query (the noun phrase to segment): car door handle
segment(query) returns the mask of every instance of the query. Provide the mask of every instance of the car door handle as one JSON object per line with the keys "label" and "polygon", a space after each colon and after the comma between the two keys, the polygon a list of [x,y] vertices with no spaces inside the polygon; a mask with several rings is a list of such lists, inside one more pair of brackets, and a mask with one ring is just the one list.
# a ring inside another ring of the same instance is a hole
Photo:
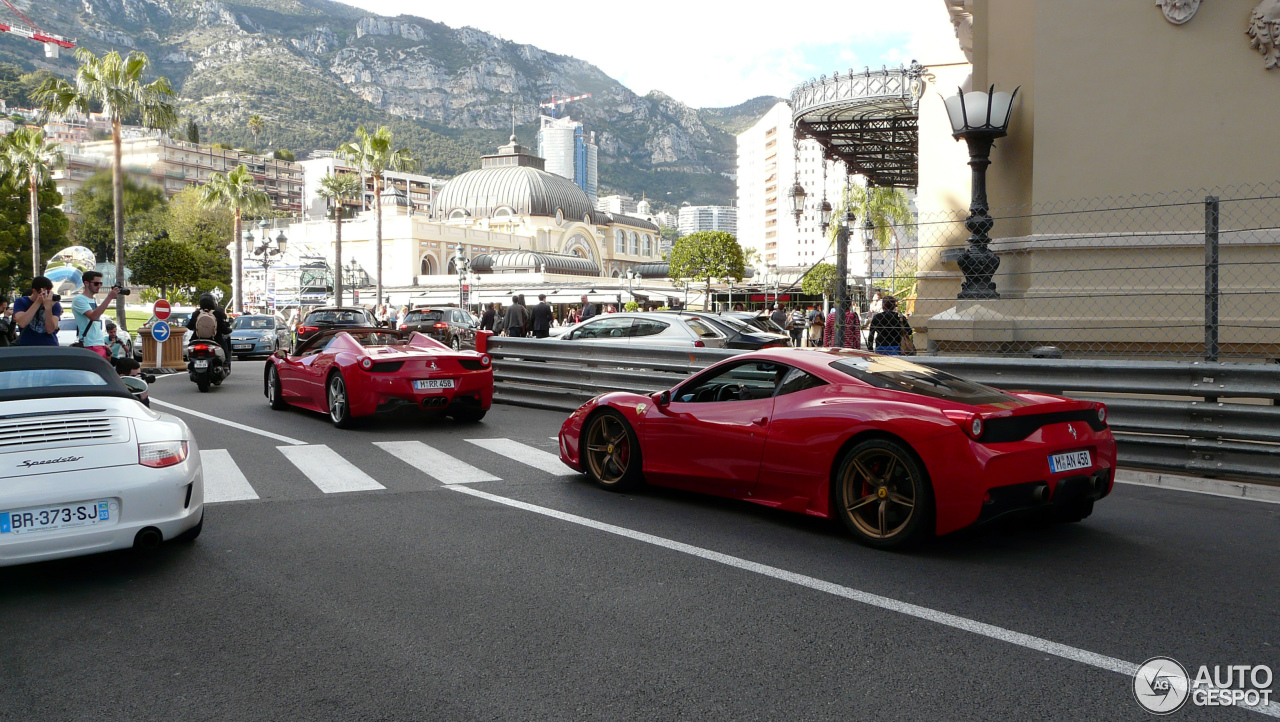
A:
{"label": "car door handle", "polygon": [[753,419],[753,424],[761,426],[765,426],[768,421],[768,416],[764,417]]}

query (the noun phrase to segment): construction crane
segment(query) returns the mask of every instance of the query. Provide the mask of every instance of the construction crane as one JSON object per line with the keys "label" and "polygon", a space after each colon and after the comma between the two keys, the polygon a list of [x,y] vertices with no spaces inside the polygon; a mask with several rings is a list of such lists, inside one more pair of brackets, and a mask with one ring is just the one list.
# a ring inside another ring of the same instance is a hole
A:
{"label": "construction crane", "polygon": [[[592,94],[588,93],[569,97],[558,97],[553,94],[550,100],[539,105],[540,108],[551,108],[551,118],[556,118],[556,111],[557,107],[562,106],[566,103],[592,97]],[[3,1],[7,3],[7,0],[1,0]]]}
{"label": "construction crane", "polygon": [[45,58],[58,58],[60,49],[72,49],[76,47],[75,42],[70,39],[43,31],[40,27],[24,14],[8,0],[0,0],[6,6],[21,20],[27,25],[5,23],[0,20],[0,32],[5,32],[21,36],[44,44]]}

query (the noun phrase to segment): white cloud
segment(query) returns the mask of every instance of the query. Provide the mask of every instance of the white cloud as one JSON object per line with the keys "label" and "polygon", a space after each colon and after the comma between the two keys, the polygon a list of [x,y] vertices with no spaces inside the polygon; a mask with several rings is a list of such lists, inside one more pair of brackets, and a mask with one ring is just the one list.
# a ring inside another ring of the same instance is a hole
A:
{"label": "white cloud", "polygon": [[349,4],[384,15],[418,15],[454,27],[471,26],[504,38],[589,61],[640,94],[657,89],[695,107],[730,106],[759,95],[786,96],[795,85],[816,76],[863,65],[899,64],[915,58],[926,64],[963,61],[942,0],[827,0],[806,4],[791,2],[765,4],[667,0],[653,0],[640,6],[630,3],[583,5],[545,2],[533,4],[511,0],[425,4],[418,0],[345,0]]}

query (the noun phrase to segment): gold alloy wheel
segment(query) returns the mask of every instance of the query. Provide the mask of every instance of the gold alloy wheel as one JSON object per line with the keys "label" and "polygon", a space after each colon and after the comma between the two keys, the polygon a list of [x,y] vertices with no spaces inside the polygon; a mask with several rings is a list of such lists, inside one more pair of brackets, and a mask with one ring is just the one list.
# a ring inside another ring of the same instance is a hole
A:
{"label": "gold alloy wheel", "polygon": [[884,448],[870,448],[855,456],[844,469],[840,479],[848,517],[859,531],[870,538],[886,540],[893,538],[904,530],[915,514],[916,480],[912,478],[911,467],[894,451]]}
{"label": "gold alloy wheel", "polygon": [[630,445],[630,437],[624,422],[610,414],[601,414],[593,419],[586,437],[586,454],[589,467],[593,476],[603,484],[614,484],[620,481],[626,476],[632,456]]}

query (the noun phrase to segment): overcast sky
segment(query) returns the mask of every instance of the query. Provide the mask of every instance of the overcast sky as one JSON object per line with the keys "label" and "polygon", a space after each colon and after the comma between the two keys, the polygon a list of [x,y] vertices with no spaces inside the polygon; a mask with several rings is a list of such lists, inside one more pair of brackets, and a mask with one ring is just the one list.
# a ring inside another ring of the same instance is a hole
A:
{"label": "overcast sky", "polygon": [[728,3],[721,0],[652,0],[642,3],[578,3],[495,0],[425,4],[422,0],[343,0],[349,4],[386,16],[415,15],[456,27],[471,26],[503,38],[589,61],[640,95],[656,89],[694,107],[731,106],[760,95],[787,96],[794,85],[821,74],[910,62],[914,58],[926,64],[963,61],[942,0],[817,0],[813,2]]}

